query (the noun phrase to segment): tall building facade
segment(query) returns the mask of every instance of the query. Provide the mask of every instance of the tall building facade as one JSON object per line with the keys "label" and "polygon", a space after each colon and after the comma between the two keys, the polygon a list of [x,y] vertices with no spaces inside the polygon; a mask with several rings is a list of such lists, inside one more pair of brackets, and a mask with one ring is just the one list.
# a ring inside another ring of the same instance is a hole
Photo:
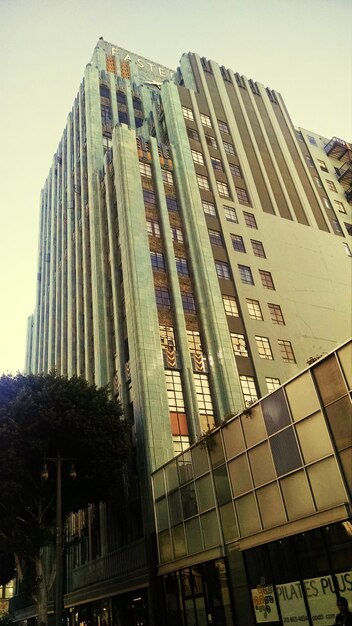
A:
{"label": "tall building facade", "polygon": [[[105,597],[149,586],[153,558],[150,540],[154,528],[150,474],[228,419],[302,370],[310,362],[333,349],[350,335],[351,223],[351,146],[340,139],[329,140],[294,128],[280,94],[195,54],[183,54],[177,72],[100,39],[88,64],[41,195],[39,256],[36,309],[28,324],[27,371],[40,372],[55,369],[66,376],[79,375],[98,385],[109,384],[133,423],[135,460],[121,489],[125,495],[117,508],[94,507],[71,520],[71,532],[86,536],[79,550],[69,553],[67,607]],[[139,611],[135,592],[116,605],[121,624]],[[113,570],[107,593],[105,573]],[[99,559],[100,570],[90,565]],[[328,177],[319,162],[326,163]]]}

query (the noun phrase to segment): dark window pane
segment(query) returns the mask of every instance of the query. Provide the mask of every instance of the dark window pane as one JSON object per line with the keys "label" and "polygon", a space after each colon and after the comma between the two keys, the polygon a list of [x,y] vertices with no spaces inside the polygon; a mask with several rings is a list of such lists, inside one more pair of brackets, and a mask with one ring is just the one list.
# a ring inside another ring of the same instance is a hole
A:
{"label": "dark window pane", "polygon": [[278,476],[285,474],[297,468],[302,466],[302,462],[300,456],[293,430],[289,428],[275,435],[269,439],[270,444],[275,466]]}
{"label": "dark window pane", "polygon": [[193,483],[185,486],[181,489],[181,495],[183,514],[185,520],[197,514],[198,512],[196,497],[195,491],[195,487]]}
{"label": "dark window pane", "polygon": [[273,393],[262,401],[261,405],[268,434],[270,435],[290,424],[290,417],[284,394],[283,389],[280,389]]}
{"label": "dark window pane", "polygon": [[232,498],[227,470],[226,465],[224,465],[214,470],[214,477],[215,487],[217,498],[218,503],[221,507],[221,505],[231,501]]}

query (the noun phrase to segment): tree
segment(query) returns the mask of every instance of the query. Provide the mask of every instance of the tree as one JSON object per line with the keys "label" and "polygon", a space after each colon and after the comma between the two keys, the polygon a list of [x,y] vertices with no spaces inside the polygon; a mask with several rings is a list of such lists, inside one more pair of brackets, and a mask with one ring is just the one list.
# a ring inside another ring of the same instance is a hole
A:
{"label": "tree", "polygon": [[[69,513],[84,508],[90,503],[105,501],[113,497],[118,478],[129,456],[130,426],[123,418],[121,408],[116,402],[110,399],[108,389],[88,384],[84,379],[76,377],[70,379],[53,374],[4,376],[0,377],[0,481],[1,487],[0,510],[0,577],[3,583],[12,579],[15,566],[17,575],[36,605],[39,625],[47,624],[47,596],[55,578],[55,562],[51,572],[46,571],[43,561],[43,547],[54,544],[56,516],[55,499],[56,495],[55,468],[49,466],[57,462],[58,457],[75,463],[77,480],[65,482],[62,492],[62,520],[66,518]],[[47,480],[41,478],[44,463],[49,469]]]}

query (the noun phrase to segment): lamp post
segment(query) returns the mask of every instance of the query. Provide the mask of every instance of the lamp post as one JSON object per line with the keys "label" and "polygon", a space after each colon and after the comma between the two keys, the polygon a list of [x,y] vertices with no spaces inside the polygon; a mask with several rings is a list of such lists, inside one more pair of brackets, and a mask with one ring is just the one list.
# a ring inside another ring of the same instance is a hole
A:
{"label": "lamp post", "polygon": [[[56,458],[48,458],[56,465],[56,522],[55,520],[56,532],[55,548],[56,554],[56,574],[55,597],[55,626],[62,626],[63,604],[63,550],[62,527],[62,462],[69,459],[63,459],[58,450]],[[47,480],[49,475],[46,463],[44,464],[41,476],[43,480]],[[73,481],[76,477],[76,473],[72,462],[69,472],[69,476]]]}

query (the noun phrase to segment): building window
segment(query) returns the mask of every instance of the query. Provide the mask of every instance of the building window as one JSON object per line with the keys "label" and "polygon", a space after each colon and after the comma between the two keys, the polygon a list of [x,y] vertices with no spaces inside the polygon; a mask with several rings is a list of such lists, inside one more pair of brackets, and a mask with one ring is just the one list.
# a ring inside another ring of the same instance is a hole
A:
{"label": "building window", "polygon": [[236,186],[236,192],[238,200],[241,204],[250,204],[249,198],[246,190],[241,188],[237,188]]}
{"label": "building window", "polygon": [[248,357],[248,352],[246,344],[244,335],[242,334],[234,333],[230,333],[231,337],[232,345],[234,352],[236,356]]}
{"label": "building window", "polygon": [[194,163],[201,164],[199,165],[204,165],[204,161],[202,153],[198,151],[192,150],[191,149],[192,156]]}
{"label": "building window", "polygon": [[154,193],[150,191],[144,189],[143,192],[144,202],[147,206],[148,205],[155,207],[156,205],[156,197]]}
{"label": "building window", "polygon": [[310,168],[314,168],[314,163],[312,158],[308,155],[306,155],[306,159],[307,163]]}
{"label": "building window", "polygon": [[328,169],[324,161],[319,159],[317,159],[317,162],[321,170],[325,172],[328,172]]}
{"label": "building window", "polygon": [[266,377],[265,379],[267,387],[269,393],[275,391],[279,386],[280,388],[280,381],[278,378]]}
{"label": "building window", "polygon": [[263,287],[268,289],[275,290],[275,288],[271,273],[267,271],[263,270],[259,270],[259,272],[261,280]]}
{"label": "building window", "polygon": [[212,148],[217,149],[218,149],[217,143],[215,138],[213,136],[207,135],[205,133],[205,137],[207,145]]}
{"label": "building window", "polygon": [[342,228],[341,227],[337,219],[331,219],[331,221],[334,232],[340,235],[343,234]]}
{"label": "building window", "polygon": [[151,262],[153,270],[165,271],[165,265],[163,253],[151,251],[150,254]]}
{"label": "building window", "polygon": [[232,175],[234,177],[240,177],[242,176],[240,167],[238,165],[229,163],[229,167]]}
{"label": "building window", "polygon": [[211,216],[216,217],[216,211],[215,206],[212,202],[206,201],[203,200],[202,203],[203,209],[205,214],[207,214]]}
{"label": "building window", "polygon": [[140,175],[143,176],[150,178],[152,178],[152,173],[151,166],[148,164],[140,161],[139,164]]}
{"label": "building window", "polygon": [[187,127],[187,134],[189,138],[190,139],[198,142],[200,141],[198,132],[194,129],[189,127]]}
{"label": "building window", "polygon": [[243,212],[243,214],[246,226],[251,228],[258,229],[255,217],[253,214],[247,212]]}
{"label": "building window", "polygon": [[177,227],[171,227],[172,238],[174,242],[182,243],[183,241],[183,234],[181,228]]}
{"label": "building window", "polygon": [[173,212],[177,212],[178,210],[178,204],[176,198],[168,196],[166,196],[166,203],[168,211]]}
{"label": "building window", "polygon": [[239,317],[239,314],[237,304],[235,297],[231,296],[227,296],[223,295],[223,301],[225,312],[227,316]]}
{"label": "building window", "polygon": [[220,261],[215,261],[215,265],[217,274],[219,278],[227,280],[231,280],[231,276],[229,267],[228,263]]}
{"label": "building window", "polygon": [[194,120],[194,117],[193,112],[190,108],[183,106],[182,105],[182,110],[184,118],[190,120]]}
{"label": "building window", "polygon": [[242,283],[253,285],[254,285],[254,282],[252,274],[250,267],[242,265],[238,265],[240,276]]}
{"label": "building window", "polygon": [[314,137],[309,135],[307,135],[308,139],[310,144],[315,145],[317,145],[317,143]]}
{"label": "building window", "polygon": [[232,221],[230,222],[238,223],[238,220],[235,208],[224,205],[224,213],[227,221]]}
{"label": "building window", "polygon": [[346,211],[344,206],[342,202],[337,200],[334,200],[334,203],[338,211],[342,213],[346,214]]}
{"label": "building window", "polygon": [[329,200],[325,197],[323,197],[322,200],[326,208],[330,209],[331,208]]}
{"label": "building window", "polygon": [[226,183],[222,182],[217,180],[216,182],[219,194],[224,197],[229,198],[230,196],[228,186]]}
{"label": "building window", "polygon": [[352,255],[351,249],[350,248],[348,244],[344,242],[343,244],[346,254],[351,257]]}
{"label": "building window", "polygon": [[330,180],[326,180],[327,188],[328,186],[329,190],[334,191],[332,192],[337,192],[336,186],[335,186],[334,182]]}
{"label": "building window", "polygon": [[158,221],[154,220],[151,220],[147,219],[147,229],[148,235],[150,235],[156,237],[160,237],[160,227]]}
{"label": "building window", "polygon": [[250,376],[240,375],[239,377],[243,395],[246,406],[250,405],[258,399],[254,378]]}
{"label": "building window", "polygon": [[291,342],[287,340],[278,340],[278,344],[281,352],[281,356],[282,356],[284,362],[291,363],[296,363],[295,357],[294,354],[292,347]]}
{"label": "building window", "polygon": [[231,143],[224,141],[223,143],[224,149],[226,153],[231,155],[235,155],[235,151],[234,147]]}
{"label": "building window", "polygon": [[193,354],[199,352],[203,353],[200,337],[200,335],[198,331],[192,331],[188,330],[187,333],[188,345],[190,353]]}
{"label": "building window", "polygon": [[218,125],[220,132],[224,133],[229,134],[229,129],[227,123],[222,121],[218,120]]}
{"label": "building window", "polygon": [[200,189],[209,190],[209,182],[207,177],[198,174],[196,175],[197,179],[198,185]]}
{"label": "building window", "polygon": [[163,169],[162,170],[162,178],[165,184],[172,185],[174,184],[173,177],[172,173],[170,171]]}
{"label": "building window", "polygon": [[223,246],[223,243],[221,233],[218,231],[208,229],[209,237],[211,244],[215,246]]}
{"label": "building window", "polygon": [[193,295],[189,293],[182,293],[181,291],[181,296],[182,300],[183,308],[185,312],[189,312],[194,313],[195,311],[195,303]]}
{"label": "building window", "polygon": [[211,162],[214,170],[223,171],[223,167],[221,162],[220,159],[213,157],[211,157]]}
{"label": "building window", "polygon": [[261,242],[257,240],[254,240],[250,239],[251,243],[254,254],[254,255],[259,257],[266,258],[266,256],[262,242]]}
{"label": "building window", "polygon": [[205,431],[214,426],[214,419],[207,419],[206,416],[213,416],[213,407],[210,390],[208,378],[207,374],[203,374],[193,373],[197,400],[200,414],[201,424],[202,427]]}
{"label": "building window", "polygon": [[348,233],[348,234],[352,236],[352,225],[349,223],[344,222],[346,229]]}
{"label": "building window", "polygon": [[169,326],[160,325],[159,327],[160,337],[162,347],[167,349],[170,346],[174,348],[175,348],[175,342],[174,331],[173,327]]}
{"label": "building window", "polygon": [[319,177],[315,177],[315,180],[317,187],[322,188],[322,183]]}
{"label": "building window", "polygon": [[165,373],[166,384],[168,400],[169,408],[170,411],[180,412],[184,413],[185,408],[184,403],[183,395],[180,372],[172,370],[166,370]]}
{"label": "building window", "polygon": [[244,244],[243,239],[241,236],[237,235],[231,235],[231,239],[234,250],[244,253],[246,252]]}
{"label": "building window", "polygon": [[247,306],[249,315],[250,318],[258,320],[263,320],[263,317],[259,301],[251,299],[246,299]]}
{"label": "building window", "polygon": [[273,357],[271,349],[269,340],[267,337],[255,336],[255,338],[258,350],[259,356],[260,358],[269,360],[273,360]]}
{"label": "building window", "polygon": [[170,309],[170,298],[168,289],[164,287],[155,287],[155,294],[156,302],[158,307],[166,309]]}
{"label": "building window", "polygon": [[277,304],[268,303],[268,307],[271,319],[273,323],[281,325],[285,325],[285,323],[281,309],[281,307]]}
{"label": "building window", "polygon": [[184,258],[179,257],[175,257],[176,267],[177,271],[179,275],[189,275],[189,272],[187,260]]}
{"label": "building window", "polygon": [[205,114],[201,113],[200,114],[200,118],[203,126],[210,127],[211,129],[212,125],[211,120],[209,116]]}

